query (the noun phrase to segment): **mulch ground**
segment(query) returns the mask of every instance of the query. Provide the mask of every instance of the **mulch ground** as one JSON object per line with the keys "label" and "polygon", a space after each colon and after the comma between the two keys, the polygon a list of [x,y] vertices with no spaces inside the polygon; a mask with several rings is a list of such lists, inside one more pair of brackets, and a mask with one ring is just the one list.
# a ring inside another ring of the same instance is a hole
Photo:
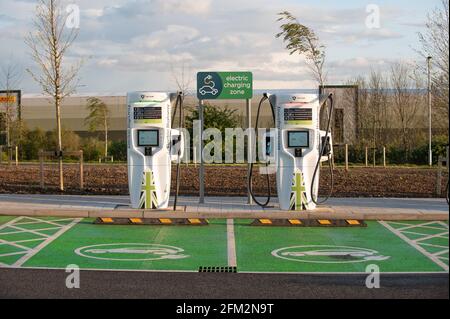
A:
{"label": "mulch ground", "polygon": [[[420,197],[427,198],[436,197],[436,183],[437,169],[409,168],[352,168],[347,172],[343,169],[335,169],[334,174],[334,197]],[[64,177],[66,189],[65,194],[108,195],[128,195],[127,165],[85,165],[84,172],[85,190],[79,190],[79,170],[77,165],[64,165]],[[60,194],[57,188],[58,182],[57,165],[45,165],[45,189],[40,188],[40,176],[39,165],[28,164],[17,166],[0,165],[0,193],[42,194]],[[247,166],[206,166],[206,194],[210,196],[245,196],[247,192]],[[191,166],[182,169],[180,191],[182,195],[198,195],[199,183],[198,168]],[[266,191],[266,180],[257,173],[259,169],[255,168],[254,190],[263,195]],[[327,194],[330,184],[330,177],[328,171],[323,169],[321,177],[321,193]],[[448,179],[448,174],[444,170],[441,187],[443,195]],[[272,194],[276,194],[275,176],[271,175],[271,182]]]}

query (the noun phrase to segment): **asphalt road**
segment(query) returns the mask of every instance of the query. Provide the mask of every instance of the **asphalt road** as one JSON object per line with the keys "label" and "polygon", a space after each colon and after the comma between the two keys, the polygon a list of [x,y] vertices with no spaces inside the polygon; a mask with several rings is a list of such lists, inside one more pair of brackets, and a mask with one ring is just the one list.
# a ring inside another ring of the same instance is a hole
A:
{"label": "asphalt road", "polygon": [[64,285],[68,274],[61,270],[11,269],[0,269],[0,298],[141,298],[157,299],[161,298],[180,299],[331,299],[432,299],[449,299],[449,279],[448,274],[415,274],[381,275],[381,289],[368,289],[365,285],[365,276],[359,275],[302,275],[280,274],[219,274],[197,273],[161,273],[139,272],[81,271],[80,278],[81,289],[69,289]]}

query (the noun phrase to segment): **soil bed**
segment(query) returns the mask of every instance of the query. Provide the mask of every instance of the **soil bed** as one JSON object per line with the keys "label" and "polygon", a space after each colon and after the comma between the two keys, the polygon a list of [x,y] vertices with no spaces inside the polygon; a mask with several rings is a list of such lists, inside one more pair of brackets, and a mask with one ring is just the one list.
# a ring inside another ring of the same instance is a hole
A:
{"label": "soil bed", "polygon": [[[352,168],[348,172],[339,168],[334,171],[334,197],[416,197],[427,198],[436,197],[436,183],[437,169],[409,168]],[[69,164],[64,166],[64,175],[66,190],[64,194],[108,195],[128,195],[127,165],[85,165],[84,173],[85,188],[82,192],[79,187],[79,170],[77,165]],[[42,193],[47,194],[56,194],[60,193],[57,188],[58,178],[56,165],[45,165],[45,189],[40,188],[40,179],[39,165],[29,164],[17,166],[0,165],[0,193],[9,193],[32,194]],[[210,196],[245,196],[247,192],[247,166],[207,166],[205,177],[206,194]],[[182,168],[180,191],[182,195],[190,195],[197,196],[199,187],[198,168],[192,166]],[[266,191],[266,179],[258,175],[258,168],[255,169],[254,191],[263,195]],[[325,194],[329,191],[330,181],[329,171],[323,169],[321,179],[321,193]],[[445,170],[442,174],[442,192],[444,195],[448,174]],[[271,175],[272,194],[276,194],[275,176]]]}

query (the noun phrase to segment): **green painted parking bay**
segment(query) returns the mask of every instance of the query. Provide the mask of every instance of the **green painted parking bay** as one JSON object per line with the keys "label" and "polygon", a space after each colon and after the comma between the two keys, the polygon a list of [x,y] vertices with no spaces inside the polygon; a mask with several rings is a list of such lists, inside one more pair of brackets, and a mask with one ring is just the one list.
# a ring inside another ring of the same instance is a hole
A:
{"label": "green painted parking bay", "polygon": [[165,271],[198,271],[199,267],[214,267],[237,266],[238,272],[263,272],[326,273],[332,272],[355,273],[366,272],[369,265],[376,265],[381,272],[448,272],[448,222],[367,222],[367,227],[271,227],[265,226],[250,226],[251,220],[210,220],[209,226],[171,226],[93,225],[93,219],[25,217],[1,217],[0,222],[0,267],[64,268],[73,264],[86,269]]}
{"label": "green painted parking bay", "polygon": [[23,264],[24,267],[37,267],[64,268],[71,263],[85,269],[111,269],[191,271],[198,271],[198,266],[227,266],[226,223],[218,221],[206,227],[145,226],[118,226],[94,225],[92,220],[85,218],[52,242]]}
{"label": "green painted parking bay", "polygon": [[[441,272],[445,269],[429,257],[433,254],[430,249],[436,249],[443,254],[441,262],[448,266],[448,226],[440,224],[435,229],[424,226],[430,233],[421,236],[433,236],[441,234],[441,239],[447,241],[447,245],[439,247],[435,245],[427,247],[425,253],[421,251],[419,243],[414,247],[412,242],[406,241],[380,223],[376,222],[368,222],[368,228],[310,228],[278,227],[250,227],[246,221],[238,221],[235,227],[237,254],[237,260],[240,271],[263,272],[349,272],[366,272],[367,265],[377,265],[381,272]],[[388,222],[388,226],[397,225],[400,229],[404,227],[412,230],[421,229],[420,223],[403,223],[399,224]]]}

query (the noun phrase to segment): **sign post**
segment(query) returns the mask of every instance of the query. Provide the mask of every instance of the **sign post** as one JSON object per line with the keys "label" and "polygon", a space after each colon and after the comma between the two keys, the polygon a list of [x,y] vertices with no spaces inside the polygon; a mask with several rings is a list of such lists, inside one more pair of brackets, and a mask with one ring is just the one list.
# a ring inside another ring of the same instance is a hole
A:
{"label": "sign post", "polygon": [[[203,111],[204,100],[246,100],[247,126],[251,130],[251,100],[253,96],[253,76],[251,72],[199,72],[197,75],[197,95],[199,102],[200,131],[201,133],[199,145],[200,149],[200,167],[199,172],[200,204],[205,203],[204,172],[203,145],[204,117]],[[253,157],[251,143],[251,134],[248,135],[248,150],[247,154],[248,168],[248,174],[247,178],[249,178],[250,168],[250,164]],[[248,203],[252,204],[252,198],[248,190]]]}
{"label": "sign post", "polygon": [[[7,151],[8,157],[8,163],[10,164],[12,157],[12,153],[13,147],[11,144],[11,122],[10,124],[11,116],[11,110],[18,108],[17,109],[17,117],[16,117],[19,121],[19,125],[22,125],[22,103],[21,105],[22,94],[21,90],[1,90],[0,93],[0,145],[5,146]],[[0,157],[3,155],[0,151]],[[17,156],[17,149],[16,151],[16,158]],[[21,128],[19,131],[22,132]],[[19,140],[21,137],[19,135]]]}

